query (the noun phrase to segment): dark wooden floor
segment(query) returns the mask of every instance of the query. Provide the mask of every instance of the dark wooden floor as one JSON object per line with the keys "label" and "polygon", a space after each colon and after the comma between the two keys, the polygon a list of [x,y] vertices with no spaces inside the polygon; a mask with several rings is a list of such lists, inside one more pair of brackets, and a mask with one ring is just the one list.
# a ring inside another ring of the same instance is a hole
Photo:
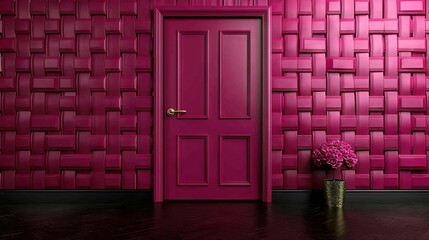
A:
{"label": "dark wooden floor", "polygon": [[328,209],[317,203],[299,204],[274,203],[269,205],[258,202],[168,202],[161,204],[146,203],[142,204],[26,204],[0,205],[0,239],[186,239],[348,239],[371,239],[396,240],[429,239],[429,204],[420,203],[416,204],[348,203],[343,210]]}

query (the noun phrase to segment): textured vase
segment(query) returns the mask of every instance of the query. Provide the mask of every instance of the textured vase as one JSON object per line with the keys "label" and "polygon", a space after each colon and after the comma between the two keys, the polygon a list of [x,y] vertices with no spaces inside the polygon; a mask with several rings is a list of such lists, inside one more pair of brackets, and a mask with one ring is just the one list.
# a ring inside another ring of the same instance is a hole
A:
{"label": "textured vase", "polygon": [[343,204],[345,192],[345,180],[325,180],[324,187],[324,192],[326,203],[329,207],[343,207]]}

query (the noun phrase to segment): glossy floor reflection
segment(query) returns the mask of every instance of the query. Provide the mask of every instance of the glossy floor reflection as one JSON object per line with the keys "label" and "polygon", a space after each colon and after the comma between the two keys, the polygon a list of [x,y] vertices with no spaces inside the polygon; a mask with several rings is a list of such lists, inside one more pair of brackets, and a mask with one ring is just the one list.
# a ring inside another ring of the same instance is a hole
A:
{"label": "glossy floor reflection", "polygon": [[342,209],[332,209],[326,208],[319,204],[274,203],[269,205],[258,202],[168,202],[161,204],[146,203],[138,205],[98,204],[85,205],[69,204],[28,204],[0,205],[0,239],[348,239],[429,239],[429,204],[389,204],[375,203],[367,204],[349,203]]}

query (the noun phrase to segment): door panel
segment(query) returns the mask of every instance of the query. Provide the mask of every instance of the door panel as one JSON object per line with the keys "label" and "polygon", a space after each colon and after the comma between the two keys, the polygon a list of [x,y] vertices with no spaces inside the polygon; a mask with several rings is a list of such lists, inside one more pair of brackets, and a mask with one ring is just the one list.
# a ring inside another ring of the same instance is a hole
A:
{"label": "door panel", "polygon": [[250,159],[251,155],[250,150],[250,136],[220,136],[220,169],[219,173],[220,185],[250,185],[251,179],[250,173],[251,165]]}
{"label": "door panel", "polygon": [[186,112],[164,117],[165,199],[261,199],[261,134],[262,128],[261,105],[261,19],[238,19],[204,18],[199,19],[172,18],[164,20],[164,111],[170,108],[186,110]]}
{"label": "door panel", "polygon": [[221,31],[220,34],[220,118],[250,118],[250,77],[249,55],[250,49],[250,32],[240,32],[236,31],[232,32]]}
{"label": "door panel", "polygon": [[208,185],[208,136],[184,135],[178,135],[177,138],[177,185]]}
{"label": "door panel", "polygon": [[178,34],[178,64],[179,62],[177,85],[178,106],[187,110],[187,113],[182,115],[178,115],[177,118],[208,118],[208,96],[207,92],[208,86],[208,74],[207,70],[208,66],[208,45],[207,32],[188,31],[180,31]]}

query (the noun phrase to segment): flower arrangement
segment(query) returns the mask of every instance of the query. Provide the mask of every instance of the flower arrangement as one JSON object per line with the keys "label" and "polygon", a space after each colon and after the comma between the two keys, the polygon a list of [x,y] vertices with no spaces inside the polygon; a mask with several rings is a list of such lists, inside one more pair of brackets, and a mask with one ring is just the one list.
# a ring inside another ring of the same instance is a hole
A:
{"label": "flower arrangement", "polygon": [[348,168],[352,168],[355,167],[358,161],[357,157],[350,145],[346,142],[338,140],[334,140],[332,141],[326,142],[319,146],[313,153],[312,157],[316,166],[321,167],[326,167],[334,169],[334,171],[344,165]]}

